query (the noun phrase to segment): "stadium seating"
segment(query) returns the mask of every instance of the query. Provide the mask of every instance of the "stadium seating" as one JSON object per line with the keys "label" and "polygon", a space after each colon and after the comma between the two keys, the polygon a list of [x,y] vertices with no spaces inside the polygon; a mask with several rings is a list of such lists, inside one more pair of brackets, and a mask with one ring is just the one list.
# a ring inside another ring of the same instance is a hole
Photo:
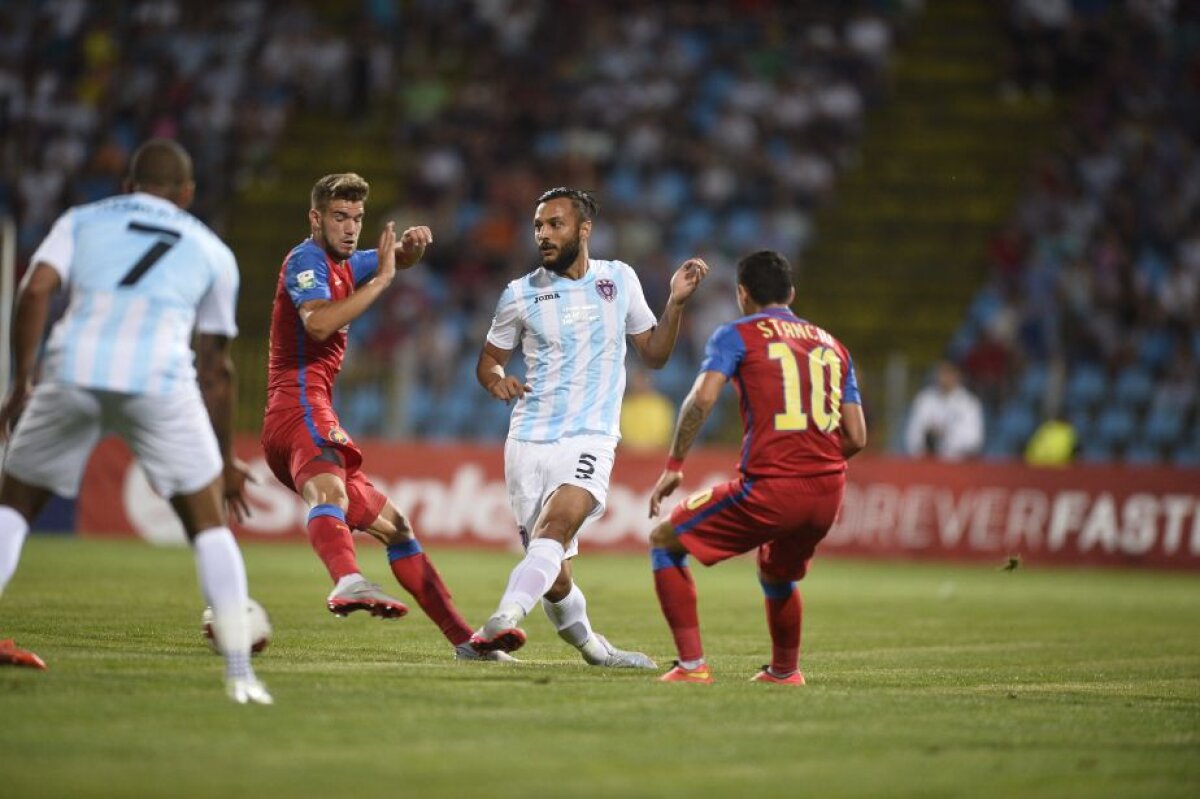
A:
{"label": "stadium seating", "polygon": [[1127,368],[1118,376],[1114,387],[1115,397],[1118,403],[1136,410],[1144,409],[1150,402],[1154,388],[1154,382],[1150,371],[1136,366]]}
{"label": "stadium seating", "polygon": [[1132,440],[1137,428],[1136,418],[1129,410],[1118,406],[1106,408],[1097,418],[1093,433],[1094,437],[1114,449],[1118,449],[1127,446]]}
{"label": "stadium seating", "polygon": [[[1001,407],[1010,395],[1029,402],[1041,390],[1046,407],[1060,406],[1081,434],[1081,459],[1190,463],[1196,446],[1188,432],[1200,428],[1196,397],[1200,387],[1200,308],[1195,304],[1200,282],[1200,195],[1161,190],[1200,166],[1200,151],[1196,147],[1200,100],[1190,78],[1200,64],[1200,51],[1178,45],[1177,34],[1200,32],[1200,9],[1134,4],[1073,4],[1060,5],[1073,35],[1089,40],[1088,51],[1047,48],[1048,39],[1028,39],[1039,26],[1011,28],[1014,72],[1004,96],[1013,103],[1057,95],[1063,103],[1062,120],[1067,127],[1060,146],[1034,163],[1008,222],[988,246],[994,273],[969,305],[948,350],[961,360],[997,329],[1011,356],[1007,385],[998,398]],[[1064,364],[1068,374],[1060,397],[1042,380],[1051,363]],[[1032,6],[1014,0],[1007,5],[1015,18]],[[1129,69],[1108,69],[1116,57],[1130,57]],[[1171,195],[1172,214],[1163,214],[1163,191]],[[1007,451],[1009,442],[988,443],[987,451]],[[1145,76],[1153,75],[1153,98],[1146,94]],[[993,425],[991,436],[1005,435],[1003,425]]]}
{"label": "stadium seating", "polygon": [[1064,399],[1068,407],[1074,409],[1090,409],[1096,406],[1105,396],[1108,389],[1107,377],[1102,369],[1094,364],[1082,364],[1073,370],[1068,380]]}

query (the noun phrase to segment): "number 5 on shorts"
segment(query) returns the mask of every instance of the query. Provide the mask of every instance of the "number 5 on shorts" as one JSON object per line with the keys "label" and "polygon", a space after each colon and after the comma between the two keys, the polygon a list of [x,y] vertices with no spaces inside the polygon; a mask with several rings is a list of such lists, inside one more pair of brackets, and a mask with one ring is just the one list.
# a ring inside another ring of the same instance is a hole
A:
{"label": "number 5 on shorts", "polygon": [[582,453],[579,458],[579,462],[576,469],[575,479],[590,479],[596,469],[595,464],[597,460],[596,456],[589,453]]}

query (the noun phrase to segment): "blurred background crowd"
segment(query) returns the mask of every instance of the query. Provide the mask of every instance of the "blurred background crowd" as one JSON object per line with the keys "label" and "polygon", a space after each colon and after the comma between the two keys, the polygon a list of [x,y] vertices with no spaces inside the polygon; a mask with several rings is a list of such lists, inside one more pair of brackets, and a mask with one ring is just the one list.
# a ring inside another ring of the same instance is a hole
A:
{"label": "blurred background crowd", "polygon": [[[197,160],[196,213],[230,240],[243,265],[241,372],[254,400],[275,279],[284,254],[306,234],[307,187],[323,172],[355,169],[373,183],[363,246],[369,247],[382,219],[431,225],[436,239],[425,263],[405,274],[367,316],[355,322],[338,402],[345,426],[357,435],[500,440],[509,410],[474,385],[474,364],[500,290],[536,263],[530,224],[535,196],[555,184],[592,189],[602,205],[591,253],[635,265],[653,310],[662,309],[672,269],[687,256],[701,255],[716,267],[709,286],[689,307],[684,334],[667,369],[629,381],[645,407],[678,402],[690,387],[707,338],[716,325],[734,317],[731,264],[749,249],[777,248],[799,266],[800,311],[839,334],[838,320],[804,305],[806,281],[819,267],[804,260],[839,205],[839,185],[863,163],[874,111],[906,102],[894,87],[909,38],[940,11],[917,0],[672,2],[485,0],[338,3],[231,0],[199,4],[152,0],[115,5],[69,0],[24,0],[0,7],[0,212],[16,219],[20,268],[63,208],[117,192],[129,152],[149,135],[179,137]],[[1080,457],[1200,463],[1196,362],[1200,353],[1199,25],[1193,4],[1163,0],[1010,0],[1006,3],[966,3],[981,21],[1003,31],[1007,47],[976,56],[998,64],[979,101],[1016,108],[1045,103],[1059,131],[1028,154],[1026,183],[994,225],[994,234],[952,254],[978,273],[976,297],[963,297],[961,327],[944,331],[944,355],[981,403],[980,443],[964,456],[1019,457],[1043,420],[1067,421],[1076,432]],[[658,447],[670,431],[670,414],[646,411],[628,437]],[[725,404],[704,435],[725,442],[737,436],[736,409]],[[879,335],[902,343],[903,313],[878,320]],[[867,402],[886,389],[865,364]],[[879,262],[873,284],[887,286],[890,264]],[[897,428],[892,446],[925,454],[925,442],[907,448]],[[908,363],[917,376],[932,364]]]}

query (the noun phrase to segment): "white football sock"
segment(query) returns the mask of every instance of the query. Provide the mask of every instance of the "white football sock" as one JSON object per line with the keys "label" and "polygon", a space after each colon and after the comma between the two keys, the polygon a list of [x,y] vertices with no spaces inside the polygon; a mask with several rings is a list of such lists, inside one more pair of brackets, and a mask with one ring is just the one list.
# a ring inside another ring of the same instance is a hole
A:
{"label": "white football sock", "polygon": [[511,615],[519,612],[518,623],[554,583],[560,572],[565,553],[563,545],[550,538],[537,538],[529,544],[524,558],[512,571],[506,590],[500,602],[498,611]]}
{"label": "white football sock", "polygon": [[254,677],[250,662],[250,632],[247,619],[248,591],[244,562],[232,532],[226,526],[202,530],[193,541],[198,577],[205,600],[213,609],[214,634],[226,659],[226,676],[230,679]]}
{"label": "white football sock", "polygon": [[29,526],[22,515],[9,506],[0,506],[0,594],[2,594],[6,586],[16,571],[24,541],[29,531]]}
{"label": "white football sock", "polygon": [[569,594],[557,603],[545,598],[542,599],[542,606],[547,616],[563,640],[580,650],[589,661],[602,660],[608,655],[607,650],[594,634],[586,611],[587,605],[585,596],[577,584],[573,584]]}

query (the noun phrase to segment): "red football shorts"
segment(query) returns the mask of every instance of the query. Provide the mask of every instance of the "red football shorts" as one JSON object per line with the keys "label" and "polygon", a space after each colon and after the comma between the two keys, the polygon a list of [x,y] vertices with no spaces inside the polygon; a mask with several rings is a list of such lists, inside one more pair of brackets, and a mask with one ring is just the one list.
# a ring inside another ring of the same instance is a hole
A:
{"label": "red football shorts", "polygon": [[758,567],[765,576],[779,582],[803,579],[817,546],[838,518],[844,492],[845,474],[838,473],[810,477],[788,478],[741,478],[695,493],[677,505],[670,515],[670,521],[682,545],[706,566],[758,548]]}
{"label": "red football shorts", "polygon": [[349,503],[346,515],[347,525],[354,529],[366,530],[376,520],[387,502],[386,496],[379,492],[361,471],[362,453],[342,428],[334,411],[327,407],[312,406],[309,414],[300,408],[293,412],[268,414],[264,420],[261,442],[268,465],[281,483],[299,494],[299,487],[318,474],[333,474],[342,479],[346,487]]}

